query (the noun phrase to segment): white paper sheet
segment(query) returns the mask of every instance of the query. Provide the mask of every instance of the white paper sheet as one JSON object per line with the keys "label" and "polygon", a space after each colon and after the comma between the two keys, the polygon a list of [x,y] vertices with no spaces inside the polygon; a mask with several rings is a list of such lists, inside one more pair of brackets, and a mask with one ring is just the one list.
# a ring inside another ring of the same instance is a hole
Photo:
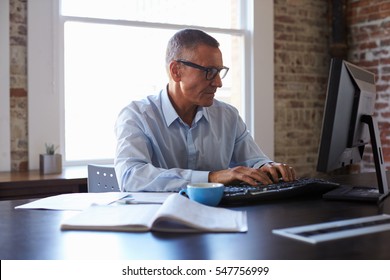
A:
{"label": "white paper sheet", "polygon": [[15,207],[15,209],[36,209],[59,210],[84,210],[93,204],[102,205],[107,205],[109,204],[127,200],[137,204],[156,203],[163,203],[170,193],[141,193],[119,192],[106,192],[102,193],[73,193],[57,195],[41,199]]}

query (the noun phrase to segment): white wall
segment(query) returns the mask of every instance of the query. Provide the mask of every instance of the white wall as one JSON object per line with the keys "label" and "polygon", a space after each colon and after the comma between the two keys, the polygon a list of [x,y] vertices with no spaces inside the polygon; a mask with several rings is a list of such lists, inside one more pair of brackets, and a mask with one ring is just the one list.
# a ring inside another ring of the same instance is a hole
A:
{"label": "white wall", "polygon": [[9,38],[9,0],[0,0],[0,171],[9,171],[11,167],[10,156],[10,77],[9,73],[10,67]]}
{"label": "white wall", "polygon": [[255,140],[265,153],[273,160],[274,154],[274,21],[273,0],[263,0],[261,1],[253,1],[253,17],[252,21],[253,27],[253,42],[252,49],[253,73],[252,84],[253,82],[251,117],[253,125],[252,129]]}
{"label": "white wall", "polygon": [[54,68],[56,64],[54,53],[54,23],[53,19],[54,11],[54,6],[57,1],[47,0],[42,0],[38,1],[28,1],[28,94],[28,113],[29,135],[29,169],[39,169],[39,154],[45,152],[45,143],[52,143],[56,145],[60,144],[60,134],[61,136],[59,113],[60,109],[60,100],[55,78],[54,73]]}

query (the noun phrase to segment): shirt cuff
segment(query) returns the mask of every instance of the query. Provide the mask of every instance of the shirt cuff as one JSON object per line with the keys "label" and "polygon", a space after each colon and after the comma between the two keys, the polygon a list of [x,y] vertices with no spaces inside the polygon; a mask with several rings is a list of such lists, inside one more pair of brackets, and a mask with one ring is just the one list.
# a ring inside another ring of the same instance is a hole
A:
{"label": "shirt cuff", "polygon": [[265,162],[259,162],[256,164],[255,164],[253,168],[259,169],[260,168],[264,165],[266,164],[273,163],[273,161],[267,161]]}
{"label": "shirt cuff", "polygon": [[191,177],[191,183],[201,183],[208,182],[209,171],[193,171]]}

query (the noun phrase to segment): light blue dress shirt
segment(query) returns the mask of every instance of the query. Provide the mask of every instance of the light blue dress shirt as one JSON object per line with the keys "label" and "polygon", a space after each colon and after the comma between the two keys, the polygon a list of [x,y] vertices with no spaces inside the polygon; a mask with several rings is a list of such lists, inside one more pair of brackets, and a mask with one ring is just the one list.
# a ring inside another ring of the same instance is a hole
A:
{"label": "light blue dress shirt", "polygon": [[150,96],[143,100],[132,102],[120,112],[115,127],[117,146],[115,162],[115,168],[119,184],[122,191],[177,191],[184,187],[190,182],[207,182],[209,172],[226,169],[237,166],[247,166],[257,168],[266,163],[271,161],[260,149],[248,131],[236,108],[228,104],[215,100],[211,107],[199,107],[191,127],[181,120],[171,103],[166,88],[158,94]]}

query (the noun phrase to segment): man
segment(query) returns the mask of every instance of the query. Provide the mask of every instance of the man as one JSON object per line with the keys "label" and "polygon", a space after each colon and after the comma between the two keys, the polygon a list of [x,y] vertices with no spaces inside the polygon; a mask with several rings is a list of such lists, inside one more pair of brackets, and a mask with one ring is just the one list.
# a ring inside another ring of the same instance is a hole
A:
{"label": "man", "polygon": [[123,109],[119,115],[115,128],[117,140],[115,167],[120,187],[123,191],[178,191],[190,182],[216,182],[226,184],[242,182],[253,185],[260,183],[267,184],[278,181],[280,177],[287,182],[296,179],[294,169],[286,164],[274,163],[257,146],[236,109],[232,106],[214,99],[217,89],[222,87],[222,80],[229,70],[223,66],[222,56],[217,40],[200,30],[186,29],[176,33],[169,41],[166,56],[166,66],[169,78],[168,86],[158,94],[139,101],[135,101]]}

